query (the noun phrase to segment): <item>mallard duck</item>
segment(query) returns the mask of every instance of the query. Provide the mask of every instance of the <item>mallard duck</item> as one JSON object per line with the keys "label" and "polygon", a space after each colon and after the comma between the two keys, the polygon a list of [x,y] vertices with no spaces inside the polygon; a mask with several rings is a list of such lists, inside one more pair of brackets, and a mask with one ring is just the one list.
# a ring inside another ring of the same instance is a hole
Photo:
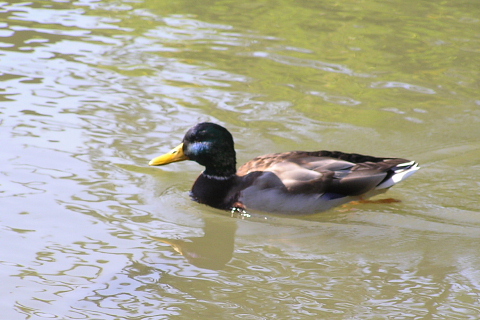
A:
{"label": "mallard duck", "polygon": [[274,213],[301,214],[317,213],[351,201],[365,199],[384,192],[389,188],[408,177],[420,168],[415,161],[398,158],[385,158],[335,151],[295,151],[263,155],[253,159],[236,170],[236,156],[233,137],[227,129],[215,123],[204,122],[196,125],[187,131],[181,144],[166,154],[155,158],[149,162],[149,166],[157,166],[184,160],[193,160],[205,167],[191,189],[191,196],[196,201],[216,208],[229,210],[234,209],[246,210],[250,209]]}

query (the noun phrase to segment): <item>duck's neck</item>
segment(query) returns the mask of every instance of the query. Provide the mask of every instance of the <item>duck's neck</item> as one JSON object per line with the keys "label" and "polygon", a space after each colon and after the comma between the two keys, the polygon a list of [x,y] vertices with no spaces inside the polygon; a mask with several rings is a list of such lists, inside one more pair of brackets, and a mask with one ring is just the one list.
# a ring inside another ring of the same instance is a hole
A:
{"label": "duck's neck", "polygon": [[191,191],[191,196],[197,201],[216,208],[225,209],[229,209],[234,199],[231,199],[231,191],[235,183],[237,177],[235,173],[229,175],[231,176],[221,175],[214,175],[208,174],[205,170],[197,179],[194,184]]}
{"label": "duck's neck", "polygon": [[234,150],[229,153],[226,152],[218,154],[220,153],[215,154],[215,160],[213,161],[210,159],[204,163],[202,163],[205,167],[203,174],[207,176],[218,178],[218,180],[223,180],[232,176],[236,174],[236,165],[235,154]]}

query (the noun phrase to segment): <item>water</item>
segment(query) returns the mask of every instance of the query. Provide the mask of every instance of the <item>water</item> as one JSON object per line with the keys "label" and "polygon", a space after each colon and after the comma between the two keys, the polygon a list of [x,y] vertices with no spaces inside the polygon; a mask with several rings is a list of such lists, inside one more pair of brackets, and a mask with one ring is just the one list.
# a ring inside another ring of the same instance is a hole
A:
{"label": "water", "polygon": [[[1,3],[0,36],[0,138],[2,143],[0,175],[1,239],[2,319],[313,319],[478,319],[480,315],[480,216],[478,200],[480,169],[479,23],[480,4],[472,0],[460,3],[402,2],[234,2],[154,1],[120,2],[104,1],[42,1]],[[257,155],[296,149],[327,149],[415,159],[423,169],[387,194],[401,203],[352,205],[311,216],[291,218],[252,213],[252,217],[242,217],[202,206],[190,200],[187,192],[201,169],[196,163],[180,163],[160,168],[147,167],[148,160],[176,146],[191,125],[208,119],[229,127],[235,138],[239,164]]]}

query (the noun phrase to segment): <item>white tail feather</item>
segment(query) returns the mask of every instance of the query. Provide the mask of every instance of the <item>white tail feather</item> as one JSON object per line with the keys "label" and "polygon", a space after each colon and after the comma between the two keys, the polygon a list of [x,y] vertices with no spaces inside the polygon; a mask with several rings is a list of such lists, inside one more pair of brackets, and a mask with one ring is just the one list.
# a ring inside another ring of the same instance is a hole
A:
{"label": "white tail feather", "polygon": [[395,173],[387,180],[383,182],[376,187],[376,189],[384,189],[389,188],[399,182],[404,180],[414,173],[420,168],[416,162],[414,161],[410,161],[412,162],[409,162],[397,165],[396,167],[392,169]]}

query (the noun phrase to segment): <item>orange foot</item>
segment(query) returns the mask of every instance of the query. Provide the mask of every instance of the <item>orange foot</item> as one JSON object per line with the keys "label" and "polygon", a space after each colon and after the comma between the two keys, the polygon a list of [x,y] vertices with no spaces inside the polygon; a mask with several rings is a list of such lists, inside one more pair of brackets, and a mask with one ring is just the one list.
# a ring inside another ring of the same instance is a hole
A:
{"label": "orange foot", "polygon": [[242,219],[246,217],[248,214],[246,210],[246,206],[243,203],[239,202],[235,202],[232,207],[230,212],[232,217],[242,218]]}
{"label": "orange foot", "polygon": [[246,206],[242,203],[240,202],[236,202],[232,205],[232,209],[243,210],[245,211],[246,210]]}
{"label": "orange foot", "polygon": [[357,201],[353,201],[352,203],[360,203],[377,204],[381,204],[394,203],[398,203],[402,201],[397,199],[391,198],[387,198],[385,199],[373,200],[365,199],[361,199]]}
{"label": "orange foot", "polygon": [[340,212],[345,212],[358,210],[355,208],[350,207],[353,205],[364,204],[379,204],[398,203],[402,201],[397,199],[391,198],[385,198],[387,199],[372,200],[366,199],[362,199],[350,202],[341,206]]}

